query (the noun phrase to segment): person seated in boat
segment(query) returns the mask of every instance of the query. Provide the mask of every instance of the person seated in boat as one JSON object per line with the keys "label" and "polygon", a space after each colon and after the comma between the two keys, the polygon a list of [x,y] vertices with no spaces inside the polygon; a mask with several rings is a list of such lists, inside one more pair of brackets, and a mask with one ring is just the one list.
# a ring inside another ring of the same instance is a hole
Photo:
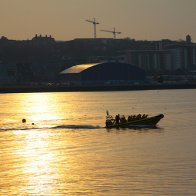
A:
{"label": "person seated in boat", "polygon": [[137,117],[138,120],[142,119],[141,118],[141,114],[138,114]]}
{"label": "person seated in boat", "polygon": [[148,115],[144,114],[142,116],[143,119],[147,118]]}
{"label": "person seated in boat", "polygon": [[128,120],[129,123],[132,119],[132,116],[129,115],[127,120]]}
{"label": "person seated in boat", "polygon": [[120,120],[121,123],[126,123],[127,121],[124,115],[123,115]]}
{"label": "person seated in boat", "polygon": [[144,113],[143,118],[147,118],[148,116],[149,115],[145,114]]}
{"label": "person seated in boat", "polygon": [[120,115],[119,114],[115,116],[115,120],[116,124],[119,124],[120,122]]}

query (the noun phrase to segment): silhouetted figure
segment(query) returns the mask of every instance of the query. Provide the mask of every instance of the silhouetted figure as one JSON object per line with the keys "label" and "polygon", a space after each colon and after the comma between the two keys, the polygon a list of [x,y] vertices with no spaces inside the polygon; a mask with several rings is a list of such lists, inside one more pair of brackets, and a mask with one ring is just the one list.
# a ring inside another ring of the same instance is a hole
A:
{"label": "silhouetted figure", "polygon": [[26,123],[26,119],[22,119],[22,123]]}
{"label": "silhouetted figure", "polygon": [[138,114],[137,119],[141,119],[141,114]]}
{"label": "silhouetted figure", "polygon": [[122,124],[123,123],[126,123],[127,121],[124,115],[123,115],[120,120]]}
{"label": "silhouetted figure", "polygon": [[128,116],[128,122],[130,122],[132,118],[130,117],[132,116]]}
{"label": "silhouetted figure", "polygon": [[120,116],[119,115],[120,114],[116,115],[115,120],[117,125],[118,123],[119,125],[120,120]]}
{"label": "silhouetted figure", "polygon": [[147,116],[148,115],[144,114],[142,116],[143,120],[145,118],[147,118]]}

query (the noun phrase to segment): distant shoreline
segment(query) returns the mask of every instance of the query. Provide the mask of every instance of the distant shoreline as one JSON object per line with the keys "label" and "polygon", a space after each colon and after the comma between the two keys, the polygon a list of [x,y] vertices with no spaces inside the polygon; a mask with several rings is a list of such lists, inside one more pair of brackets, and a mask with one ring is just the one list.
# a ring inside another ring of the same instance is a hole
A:
{"label": "distant shoreline", "polygon": [[145,90],[157,90],[176,89],[196,89],[196,84],[157,84],[153,85],[133,85],[113,86],[30,86],[26,85],[16,86],[0,86],[0,93],[27,93],[46,92],[87,92],[106,91],[126,91]]}

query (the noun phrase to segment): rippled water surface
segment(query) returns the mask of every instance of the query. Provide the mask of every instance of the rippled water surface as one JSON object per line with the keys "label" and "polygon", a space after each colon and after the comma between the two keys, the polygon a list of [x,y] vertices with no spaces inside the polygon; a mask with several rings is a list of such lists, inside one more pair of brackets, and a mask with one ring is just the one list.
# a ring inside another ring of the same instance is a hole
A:
{"label": "rippled water surface", "polygon": [[[100,92],[83,92],[8,94],[0,94],[0,178],[0,195],[196,195],[196,151],[196,90],[164,90],[158,91]],[[166,117],[160,121],[157,129],[112,129],[108,130],[104,128],[105,114],[107,108],[111,114],[132,114],[145,113],[153,115],[163,113]],[[27,119],[27,123],[21,123],[23,118]]]}

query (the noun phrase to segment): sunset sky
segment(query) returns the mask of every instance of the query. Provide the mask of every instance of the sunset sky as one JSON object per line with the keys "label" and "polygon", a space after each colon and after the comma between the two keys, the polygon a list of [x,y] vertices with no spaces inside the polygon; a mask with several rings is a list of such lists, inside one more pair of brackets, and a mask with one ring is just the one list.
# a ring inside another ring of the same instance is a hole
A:
{"label": "sunset sky", "polygon": [[128,37],[140,40],[148,40],[171,39],[173,40],[184,39],[187,34],[191,34],[193,42],[196,42],[196,0],[0,0],[0,37],[5,36],[11,39],[17,39],[21,40],[30,39],[36,34],[51,35],[57,40],[68,40],[76,38],[89,38],[93,37],[93,25],[85,21],[87,19],[91,19],[96,18],[100,25],[97,26],[97,37],[103,37],[107,38],[112,37],[112,34],[99,31],[102,29],[111,30],[115,27],[117,31],[121,31],[123,33],[117,37],[120,38],[124,38]]}

